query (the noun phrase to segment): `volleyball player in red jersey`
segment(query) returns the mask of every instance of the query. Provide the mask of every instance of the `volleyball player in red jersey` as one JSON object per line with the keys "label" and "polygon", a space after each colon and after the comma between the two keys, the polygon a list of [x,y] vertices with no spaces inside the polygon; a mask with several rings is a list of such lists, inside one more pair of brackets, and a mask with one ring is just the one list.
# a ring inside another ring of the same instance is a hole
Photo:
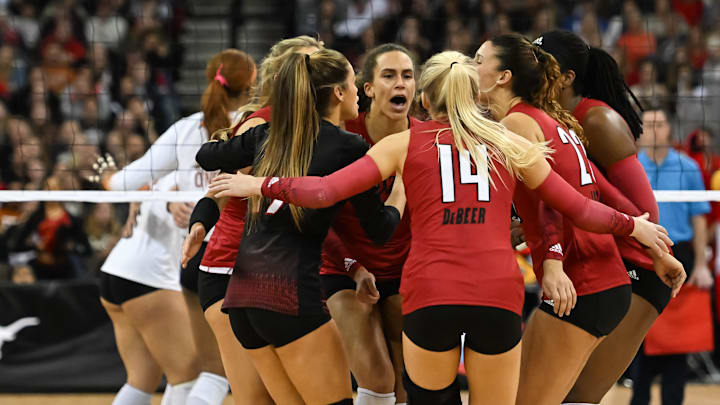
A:
{"label": "volleyball player in red jersey", "polygon": [[552,171],[545,159],[547,147],[531,143],[485,117],[475,103],[481,93],[477,72],[471,59],[457,52],[443,52],[428,59],[420,80],[424,104],[434,119],[379,141],[362,159],[326,177],[281,178],[223,174],[214,179],[211,189],[219,195],[248,196],[260,194],[310,208],[328,207],[397,173],[402,173],[410,212],[412,236],[411,248],[402,273],[403,347],[406,372],[403,377],[410,404],[461,404],[457,376],[460,353],[460,334],[466,332],[465,364],[470,388],[470,403],[515,404],[520,368],[521,312],[524,288],[510,242],[510,209],[517,176],[554,208],[588,230],[635,236],[644,243],[662,249],[670,242],[662,228],[641,218],[632,218],[582,196]]}
{"label": "volleyball player in red jersey", "polygon": [[[518,187],[514,204],[523,222],[525,236],[532,253],[535,273],[546,298],[530,319],[523,340],[522,366],[517,404],[556,404],[564,399],[592,351],[622,320],[630,305],[631,287],[613,236],[587,232],[571,224],[564,225],[559,245],[554,247],[558,256],[562,251],[562,260],[549,260],[543,237],[548,228],[541,223],[541,203],[526,187]],[[572,115],[561,107],[553,97],[559,89],[560,70],[555,59],[519,34],[500,35],[484,43],[477,51],[476,58],[483,94],[481,101],[489,106],[494,116],[511,130],[534,142],[546,142],[554,151],[551,167],[587,198],[599,199],[601,191],[581,141],[582,129]],[[637,209],[628,201],[629,209]]]}
{"label": "volleyball player in red jersey", "polygon": [[[642,122],[629,100],[634,97],[625,83],[616,63],[605,51],[588,46],[580,37],[568,31],[557,30],[545,33],[535,41],[540,47],[554,56],[559,64],[562,75],[560,79],[562,90],[559,94],[558,100],[563,107],[572,112],[584,129],[588,156],[618,189],[643,211],[650,213],[650,220],[657,223],[658,213],[657,204],[643,167],[637,159],[635,141],[642,133]],[[629,365],[651,326],[671,299],[671,289],[659,278],[654,269],[679,275],[684,274],[681,264],[675,260],[668,262],[654,262],[640,250],[618,238],[618,246],[632,283],[633,294],[629,311],[614,331],[603,340],[590,357],[566,399],[566,403],[580,403],[599,404],[603,397]]]}
{"label": "volleyball player in red jersey", "polygon": [[[237,198],[221,199],[216,203],[207,197],[203,203],[196,206],[190,226],[191,230],[183,246],[183,264],[199,251],[207,233],[214,227],[201,261],[198,282],[200,301],[206,317],[211,325],[220,349],[229,380],[237,402],[247,398],[243,393],[254,392],[257,383],[263,383],[257,379],[257,375],[250,375],[246,369],[248,361],[242,347],[233,334],[227,315],[220,311],[241,240],[244,226],[247,204],[245,199]],[[242,119],[224,132],[232,136],[240,134],[253,127],[270,121],[270,109],[268,105],[273,78],[279,69],[280,64],[288,54],[297,52],[310,53],[322,48],[322,44],[315,39],[305,35],[280,41],[273,46],[259,68],[260,80],[254,101],[239,108]],[[275,378],[265,383],[269,389],[286,393],[285,397],[294,396],[299,399],[299,395],[287,378]],[[204,208],[211,213],[196,212]],[[252,402],[256,404],[259,400],[255,398]],[[223,135],[219,132],[215,137]]]}
{"label": "volleyball player in red jersey", "polygon": [[[406,397],[402,384],[402,319],[399,289],[401,272],[410,247],[409,217],[405,216],[390,240],[381,246],[374,243],[365,235],[351,205],[346,203],[333,223],[333,230],[342,242],[338,243],[332,236],[326,240],[320,277],[331,315],[338,325],[347,351],[351,370],[358,384],[357,405],[393,405],[406,402]],[[369,51],[366,56],[360,80],[360,113],[357,118],[345,122],[345,130],[361,135],[371,146],[388,135],[406,130],[420,122],[408,115],[415,92],[415,65],[405,48],[395,44],[383,44]],[[393,188],[394,176],[378,185],[383,199],[387,199]],[[343,246],[347,248],[347,255],[341,250]],[[335,250],[328,246],[335,245]]]}

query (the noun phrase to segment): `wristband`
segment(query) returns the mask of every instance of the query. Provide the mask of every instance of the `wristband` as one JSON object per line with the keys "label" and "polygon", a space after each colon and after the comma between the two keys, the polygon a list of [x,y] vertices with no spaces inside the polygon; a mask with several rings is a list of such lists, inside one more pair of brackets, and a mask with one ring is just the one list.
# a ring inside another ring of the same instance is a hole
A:
{"label": "wristband", "polygon": [[189,221],[189,229],[191,229],[194,224],[198,222],[202,223],[206,233],[217,223],[220,215],[220,211],[216,202],[211,198],[205,197],[198,201],[194,208]]}

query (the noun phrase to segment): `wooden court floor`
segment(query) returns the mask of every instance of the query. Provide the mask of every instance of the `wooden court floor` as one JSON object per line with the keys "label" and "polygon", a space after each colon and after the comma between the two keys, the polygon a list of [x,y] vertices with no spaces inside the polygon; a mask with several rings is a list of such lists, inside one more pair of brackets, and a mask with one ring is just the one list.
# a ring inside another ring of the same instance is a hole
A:
{"label": "wooden court floor", "polygon": [[[0,394],[0,405],[45,405],[49,404],[58,405],[106,405],[112,402],[113,394],[45,394],[41,395],[31,394]],[[720,385],[702,385],[692,384],[687,387],[684,405],[720,405]],[[630,389],[616,386],[606,396],[601,405],[628,405],[631,394]],[[653,391],[653,399],[650,405],[661,405],[659,397],[659,386],[654,386]],[[154,395],[152,405],[160,405],[161,395]],[[223,405],[233,405],[232,399],[227,397]],[[467,405],[467,392],[463,392],[463,402]]]}

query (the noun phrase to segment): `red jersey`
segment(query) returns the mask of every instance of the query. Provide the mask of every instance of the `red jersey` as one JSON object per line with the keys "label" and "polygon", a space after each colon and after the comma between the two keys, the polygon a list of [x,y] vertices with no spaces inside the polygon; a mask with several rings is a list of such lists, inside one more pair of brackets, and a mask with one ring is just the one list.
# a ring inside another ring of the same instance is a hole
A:
{"label": "red jersey", "polygon": [[[643,247],[635,240],[631,238],[616,237],[615,239],[622,258],[647,270],[654,271],[652,259],[647,255]],[[612,110],[611,107],[602,101],[588,98],[582,98],[572,113],[582,126],[589,110],[594,107],[604,107]],[[596,165],[600,168],[602,166]]]}
{"label": "red jersey", "polygon": [[[334,221],[332,227],[347,251],[337,250],[331,254],[324,247],[323,262],[319,274],[348,274],[348,263],[358,262],[374,275],[378,280],[399,279],[410,248],[410,222],[409,215],[404,215],[392,238],[382,246],[373,243],[364,232],[352,206],[346,203]],[[347,131],[361,135],[370,146],[374,145],[365,125],[365,113],[360,113],[356,119],[345,121],[345,127]],[[394,182],[394,175],[378,185],[382,200],[386,201],[391,192]],[[409,127],[412,128],[421,122],[413,118],[409,118]]]}
{"label": "red jersey", "polygon": [[[630,283],[613,236],[588,232],[574,226],[570,220],[563,218],[563,229],[562,242],[564,271],[572,281],[579,296],[595,293]],[[599,200],[599,192],[590,163],[586,155],[584,147],[577,136],[539,109],[524,103],[519,103],[507,113],[523,113],[535,120],[541,128],[545,139],[555,151],[549,162],[554,170],[579,192],[590,199]],[[543,272],[542,263],[546,252],[542,237],[543,228],[538,219],[539,201],[538,197],[523,185],[518,185],[514,200],[516,210],[523,221],[522,225],[527,243],[531,250],[534,270],[538,282],[542,282]]]}
{"label": "red jersey", "polygon": [[[247,208],[247,199],[231,197],[222,210],[209,241],[200,265],[201,270],[212,273],[231,274],[234,266],[239,246],[242,239]],[[262,118],[269,123],[271,110],[269,106],[258,110],[236,125],[232,136],[244,122],[252,118]]]}
{"label": "red jersey", "polygon": [[477,171],[471,163],[467,153],[461,154],[455,146],[449,124],[432,121],[428,121],[412,126],[403,176],[407,200],[407,209],[412,215],[411,227],[412,237],[410,251],[403,270],[400,292],[403,298],[402,313],[407,314],[425,307],[441,305],[464,305],[497,307],[521,314],[524,298],[524,284],[510,241],[510,213],[516,181],[500,163],[495,163],[495,169],[488,175]]}

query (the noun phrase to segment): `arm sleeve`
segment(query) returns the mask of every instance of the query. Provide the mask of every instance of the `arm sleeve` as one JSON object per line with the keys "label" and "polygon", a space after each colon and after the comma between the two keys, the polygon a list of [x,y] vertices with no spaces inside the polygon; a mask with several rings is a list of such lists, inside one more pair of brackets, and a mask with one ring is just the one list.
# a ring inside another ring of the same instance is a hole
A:
{"label": "arm sleeve", "polygon": [[[592,162],[590,163],[595,175],[596,183],[600,192],[600,196],[603,203],[617,210],[632,216],[639,216],[644,213],[629,199],[624,195],[613,185],[609,181],[595,165]],[[654,201],[654,195],[653,198],[653,203],[656,209],[657,205]],[[650,190],[651,194],[652,196],[652,190]]]}
{"label": "arm sleeve", "polygon": [[147,185],[151,185],[162,177],[170,173],[178,168],[178,156],[177,152],[178,144],[178,140],[177,131],[181,130],[176,123],[163,133],[141,158],[134,161],[115,173],[105,185],[108,190],[124,191],[131,190],[137,190]]}
{"label": "arm sleeve", "polygon": [[[658,206],[647,176],[642,165],[637,158],[637,155],[632,155],[614,164],[607,169],[607,179],[642,212],[647,212],[650,214],[649,221],[658,223],[659,215]],[[596,175],[599,171],[595,170]]]}
{"label": "arm sleeve", "polygon": [[634,228],[634,222],[632,218],[598,202],[584,197],[573,188],[555,172],[551,170],[549,174],[542,184],[533,190],[544,201],[551,207],[570,219],[576,226],[589,232],[602,233],[609,233],[619,236],[629,236]]}
{"label": "arm sleeve", "polygon": [[327,176],[322,177],[314,176],[309,176],[297,178],[287,178],[269,177],[263,182],[261,190],[263,196],[274,199],[278,199],[298,206],[317,209],[329,207],[341,201],[370,189],[383,180],[377,166],[372,158],[368,156],[364,156],[353,163]]}
{"label": "arm sleeve", "polygon": [[385,206],[382,202],[375,186],[382,181],[382,177],[377,166],[372,158],[368,156],[364,156],[353,163],[327,176],[321,177],[309,176],[297,178],[266,178],[261,189],[263,196],[273,199],[278,199],[299,206],[316,209],[329,207],[339,202],[349,198],[355,209],[356,215],[359,219],[364,230],[370,239],[377,244],[383,244],[391,237],[401,217],[397,209],[391,206]]}
{"label": "arm sleeve", "polygon": [[255,157],[256,147],[256,142],[263,133],[267,129],[267,125],[261,125],[248,130],[240,136],[236,136],[227,141],[209,142],[202,145],[196,155],[196,160],[200,167],[207,171],[221,170],[227,173],[233,173],[242,168],[252,165]]}
{"label": "arm sleeve", "polygon": [[544,251],[544,260],[564,260],[562,243],[563,231],[563,215],[550,207],[545,202],[539,201],[538,218],[542,235],[542,240]]}

